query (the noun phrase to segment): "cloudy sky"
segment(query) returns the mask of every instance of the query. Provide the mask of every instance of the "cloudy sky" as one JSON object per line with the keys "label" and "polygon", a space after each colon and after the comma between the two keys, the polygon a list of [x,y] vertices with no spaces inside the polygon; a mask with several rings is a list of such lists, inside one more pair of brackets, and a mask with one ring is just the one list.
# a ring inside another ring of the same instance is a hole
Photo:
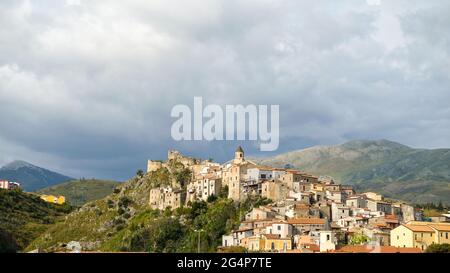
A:
{"label": "cloudy sky", "polygon": [[[168,148],[177,148],[188,154],[223,161],[232,156],[236,142],[176,142],[171,139],[170,128],[174,120],[169,114],[173,106],[180,103],[192,105],[194,96],[202,96],[205,104],[280,104],[280,152],[321,144],[336,144],[355,139],[388,139],[415,147],[429,148],[450,147],[450,2],[446,0],[343,0],[339,1],[259,0],[195,0],[191,1],[153,0],[95,0],[0,0],[0,166],[17,158],[76,177],[128,179],[140,168],[145,168],[147,158],[164,159]],[[255,143],[245,142],[243,147],[251,153],[260,155]]]}

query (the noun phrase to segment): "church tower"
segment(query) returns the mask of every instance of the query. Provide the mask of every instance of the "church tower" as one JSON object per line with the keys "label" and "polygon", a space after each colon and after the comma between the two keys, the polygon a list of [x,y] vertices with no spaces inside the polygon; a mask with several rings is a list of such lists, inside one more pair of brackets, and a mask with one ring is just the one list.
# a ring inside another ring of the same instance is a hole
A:
{"label": "church tower", "polygon": [[244,156],[244,152],[241,146],[239,146],[235,152],[235,156],[234,161],[235,164],[243,163],[245,161]]}

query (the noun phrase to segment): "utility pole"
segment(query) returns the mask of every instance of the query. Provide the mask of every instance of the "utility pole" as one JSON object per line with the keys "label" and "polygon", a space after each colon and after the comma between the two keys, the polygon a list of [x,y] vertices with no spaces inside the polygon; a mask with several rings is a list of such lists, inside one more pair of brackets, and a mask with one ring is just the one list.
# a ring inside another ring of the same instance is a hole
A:
{"label": "utility pole", "polygon": [[194,231],[198,233],[198,246],[197,253],[200,253],[201,244],[201,240],[200,236],[201,232],[205,231],[202,229],[198,230],[194,229]]}

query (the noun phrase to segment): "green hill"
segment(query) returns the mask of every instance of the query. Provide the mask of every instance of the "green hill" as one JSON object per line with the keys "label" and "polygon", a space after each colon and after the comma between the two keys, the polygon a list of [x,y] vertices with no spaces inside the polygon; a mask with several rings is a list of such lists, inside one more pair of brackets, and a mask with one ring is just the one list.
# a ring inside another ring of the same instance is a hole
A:
{"label": "green hill", "polygon": [[450,205],[450,149],[437,149],[433,150],[419,149],[414,149],[404,145],[386,140],[372,141],[359,140],[333,146],[319,146],[283,154],[269,158],[257,159],[260,163],[279,167],[289,164],[296,168],[318,175],[330,175],[342,183],[355,185],[358,190],[371,190],[382,193],[388,197],[417,203],[436,202],[442,201]]}
{"label": "green hill", "polygon": [[66,197],[66,201],[71,205],[76,206],[81,206],[88,202],[95,200],[101,199],[113,192],[114,188],[121,184],[120,182],[101,180],[91,179],[87,180],[83,179],[81,180],[76,180],[67,182],[50,187],[42,189],[36,192],[39,194],[47,194],[56,196],[61,195]]}
{"label": "green hill", "polygon": [[7,191],[0,188],[0,252],[14,252],[19,251],[26,247],[29,243],[45,231],[50,225],[55,223],[59,220],[61,216],[65,215],[72,209],[66,205],[61,206],[50,204],[41,200],[38,196],[28,193],[24,193],[19,190]]}

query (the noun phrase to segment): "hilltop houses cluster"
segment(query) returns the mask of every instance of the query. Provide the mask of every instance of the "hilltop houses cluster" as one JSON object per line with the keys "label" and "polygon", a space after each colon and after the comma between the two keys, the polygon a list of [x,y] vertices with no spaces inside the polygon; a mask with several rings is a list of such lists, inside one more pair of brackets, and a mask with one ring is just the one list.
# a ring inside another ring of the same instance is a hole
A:
{"label": "hilltop houses cluster", "polygon": [[[45,201],[49,203],[52,203],[61,205],[65,203],[66,201],[65,197],[63,196],[44,195],[40,195],[40,198]],[[0,189],[7,190],[12,190],[19,189],[21,188],[21,184],[17,182],[13,182],[5,180],[0,180]]]}
{"label": "hilltop houses cluster", "polygon": [[9,190],[19,189],[21,187],[20,183],[16,182],[12,182],[5,180],[0,180],[0,189]]}
{"label": "hilltop houses cluster", "polygon": [[[251,195],[261,196],[271,200],[271,204],[254,208],[246,215],[239,228],[223,236],[222,247],[243,247],[250,251],[277,252],[422,252],[432,243],[449,242],[450,223],[430,224],[422,221],[421,211],[406,203],[386,200],[379,194],[372,192],[356,193],[352,186],[339,184],[330,177],[319,177],[294,169],[263,166],[246,159],[242,148],[238,146],[233,160],[223,164],[186,157],[175,151],[169,151],[167,162],[148,160],[148,173],[167,166],[171,160],[177,160],[191,171],[191,181],[183,188],[169,186],[152,189],[150,193],[150,206],[155,209],[178,208],[196,200],[206,200],[211,196],[218,196],[224,187],[228,188],[228,198],[241,202]],[[367,239],[365,247],[355,246],[339,247],[358,235]]]}

